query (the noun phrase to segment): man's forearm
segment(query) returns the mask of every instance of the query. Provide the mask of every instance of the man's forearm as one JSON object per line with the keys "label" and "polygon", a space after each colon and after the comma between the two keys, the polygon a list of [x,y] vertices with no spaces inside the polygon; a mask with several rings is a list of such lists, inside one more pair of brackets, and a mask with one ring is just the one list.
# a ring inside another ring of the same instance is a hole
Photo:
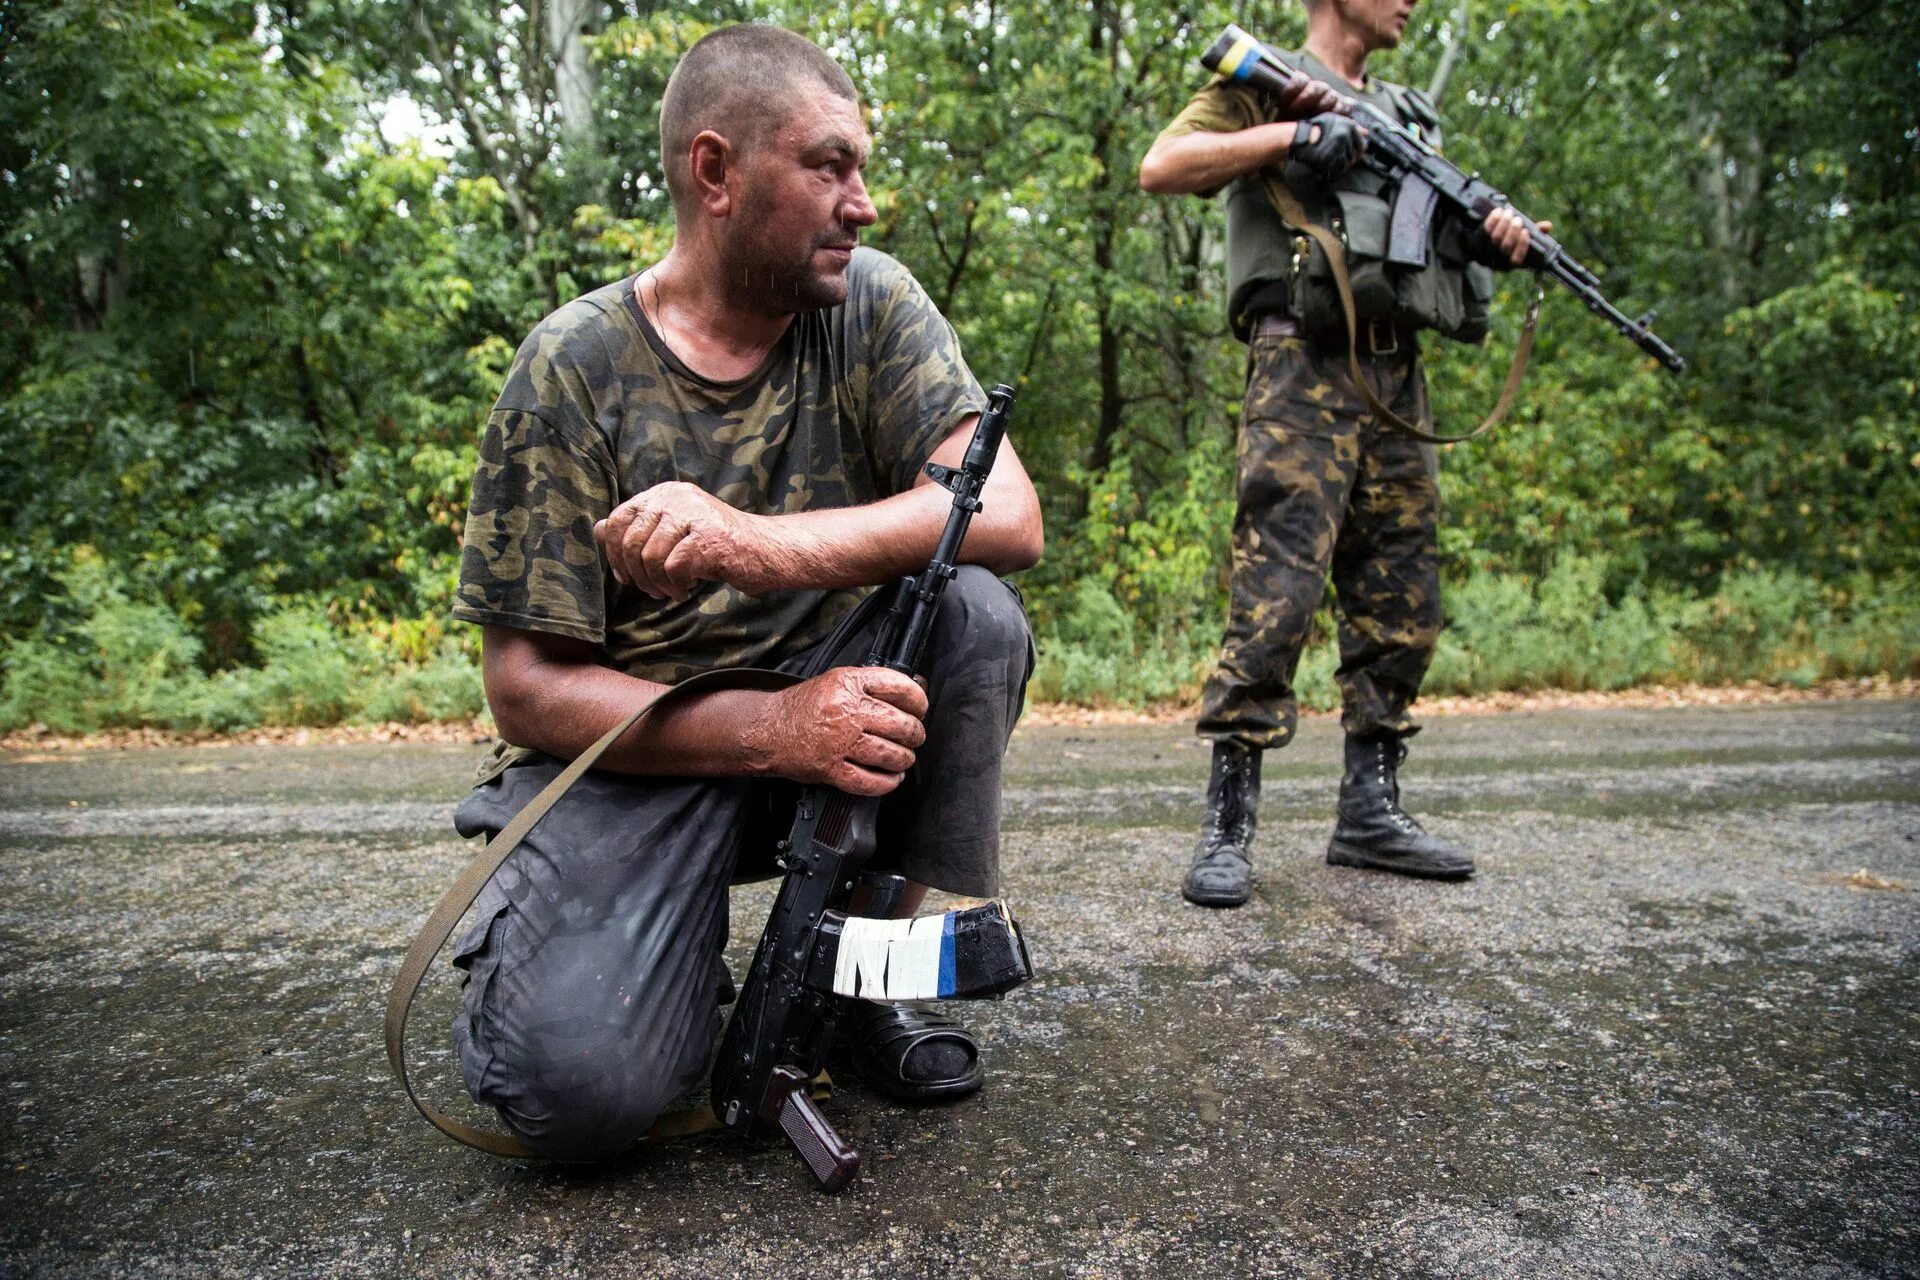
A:
{"label": "man's forearm", "polygon": [[[701,582],[724,581],[746,593],[875,585],[921,568],[937,544],[951,506],[951,494],[924,475],[912,490],[860,507],[776,515],[742,513],[691,484],[675,481],[653,486],[617,507],[594,530],[612,576],[653,596],[685,601]],[[987,487],[979,496],[983,506],[957,558],[1004,575],[1028,567],[1038,560],[1045,545],[1038,499],[1011,446],[1003,442]],[[971,416],[935,450],[930,460],[952,468],[962,462],[975,419]]]}
{"label": "man's forearm", "polygon": [[[555,659],[509,628],[488,628],[485,669],[488,700],[504,739],[564,759],[574,758],[643,703],[663,693],[667,686],[626,675],[592,661],[585,646],[577,658]],[[631,774],[721,777],[752,776],[762,771],[747,743],[750,730],[763,714],[771,694],[752,690],[727,690],[711,693],[651,718],[643,735],[630,735],[603,756],[596,767]]]}
{"label": "man's forearm", "polygon": [[[841,667],[773,692],[721,688],[678,699],[653,714],[639,731],[615,743],[595,767],[640,775],[691,777],[775,777],[830,785],[855,795],[884,795],[898,785],[925,736],[926,691],[902,674],[885,668]],[[483,638],[483,666],[488,702],[506,740],[562,758],[573,758],[668,687],[604,667],[600,647],[578,639],[489,625]]]}
{"label": "man's forearm", "polygon": [[[946,489],[931,483],[864,506],[766,517],[775,541],[785,549],[786,564],[781,575],[789,588],[857,587],[883,583],[923,569],[939,540],[954,499]],[[982,496],[983,508],[961,548],[959,560],[1003,575],[1029,567],[1038,556],[1038,515],[1015,487],[996,494],[991,484]]]}
{"label": "man's forearm", "polygon": [[1195,132],[1156,141],[1140,165],[1140,184],[1145,191],[1163,194],[1184,194],[1215,191],[1244,174],[1284,162],[1296,134],[1292,121],[1255,126],[1234,132]]}

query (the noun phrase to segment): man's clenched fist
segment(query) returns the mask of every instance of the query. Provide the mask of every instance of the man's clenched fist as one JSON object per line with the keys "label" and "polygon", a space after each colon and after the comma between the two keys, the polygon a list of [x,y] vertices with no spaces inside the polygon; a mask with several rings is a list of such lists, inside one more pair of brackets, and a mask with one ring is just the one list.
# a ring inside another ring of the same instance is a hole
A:
{"label": "man's clenched fist", "polygon": [[1330,181],[1349,170],[1365,151],[1365,129],[1347,116],[1333,113],[1324,113],[1298,122],[1290,151],[1291,157]]}
{"label": "man's clenched fist", "polygon": [[782,585],[783,551],[769,519],[738,510],[691,484],[669,481],[650,488],[619,506],[593,530],[613,575],[621,583],[636,586],[648,594],[684,602],[702,581],[722,581],[752,595]]}
{"label": "man's clenched fist", "polygon": [[[1483,229],[1491,243],[1491,258],[1488,265],[1504,268],[1524,266],[1531,244],[1529,231],[1519,215],[1508,206],[1495,206],[1488,214],[1483,224]],[[1554,223],[1544,220],[1538,223],[1541,232],[1550,232]]]}
{"label": "man's clenched fist", "polygon": [[893,791],[915,759],[914,750],[924,742],[928,698],[918,682],[885,667],[838,667],[776,694],[742,739],[756,771],[805,783],[825,783],[852,795],[877,796]]}

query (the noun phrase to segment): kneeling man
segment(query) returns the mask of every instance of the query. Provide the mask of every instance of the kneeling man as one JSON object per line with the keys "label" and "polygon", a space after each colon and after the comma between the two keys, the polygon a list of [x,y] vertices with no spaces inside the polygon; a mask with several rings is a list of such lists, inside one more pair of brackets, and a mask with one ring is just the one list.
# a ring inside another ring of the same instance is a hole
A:
{"label": "kneeling man", "polygon": [[[887,669],[859,667],[876,621],[862,590],[925,568],[949,513],[952,495],[923,475],[928,460],[958,465],[985,400],[947,323],[902,265],[856,242],[877,216],[862,179],[871,142],[848,75],[807,39],[771,26],[716,30],[681,59],[661,104],[663,156],[676,219],[675,245],[660,263],[560,307],[524,341],[488,425],[473,486],[455,616],[483,625],[486,691],[503,740],[455,820],[464,835],[496,832],[574,757],[661,688],[719,666],[777,667],[809,678],[781,692],[716,691],[646,721],[577,784],[500,869],[455,957],[470,977],[453,1036],[468,1089],[538,1153],[585,1160],[625,1149],[705,1073],[729,977],[722,960],[730,882],[768,873],[796,784],[824,782],[859,795],[886,795],[876,864],[914,882],[899,911],[913,912],[928,886],[973,897],[997,893],[1000,761],[1032,667],[1031,635],[1016,593],[997,577],[1033,565],[1043,549],[1038,500],[1010,445],[1003,445],[927,648],[927,687]],[[896,1098],[953,1097],[980,1086],[979,1047],[962,1027],[923,1008],[859,1003],[840,1024],[865,1075]]]}

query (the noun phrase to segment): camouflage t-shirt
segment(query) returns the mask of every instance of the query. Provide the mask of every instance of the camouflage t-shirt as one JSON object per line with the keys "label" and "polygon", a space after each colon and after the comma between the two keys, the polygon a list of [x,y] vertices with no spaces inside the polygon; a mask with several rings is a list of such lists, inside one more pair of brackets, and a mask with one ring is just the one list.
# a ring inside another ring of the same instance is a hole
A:
{"label": "camouflage t-shirt", "polygon": [[665,481],[689,482],[744,512],[775,514],[867,504],[910,488],[930,454],[970,414],[985,410],[985,398],[961,357],[956,335],[908,271],[889,256],[863,247],[851,257],[848,300],[828,310],[801,314],[758,371],[736,382],[716,382],[692,372],[662,342],[634,298],[634,276],[589,293],[547,316],[520,347],[481,443],[466,527],[455,618],[578,638],[601,646],[605,666],[669,685],[700,671],[735,665],[769,666],[823,639],[863,591],[794,590],[748,595],[720,582],[703,583],[682,603],[618,584],[604,565],[592,527],[624,500]]}

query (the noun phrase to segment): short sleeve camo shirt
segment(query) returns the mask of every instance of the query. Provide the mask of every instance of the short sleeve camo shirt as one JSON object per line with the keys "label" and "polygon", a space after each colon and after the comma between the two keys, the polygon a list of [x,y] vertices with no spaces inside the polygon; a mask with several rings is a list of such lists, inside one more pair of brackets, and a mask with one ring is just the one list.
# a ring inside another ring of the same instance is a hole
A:
{"label": "short sleeve camo shirt", "polygon": [[768,666],[821,640],[861,591],[779,591],[750,596],[722,583],[705,583],[686,601],[656,600],[611,578],[591,531],[617,504],[661,482],[688,481],[745,512],[775,514],[867,504],[911,487],[928,456],[970,414],[985,410],[985,397],[963,361],[954,332],[907,270],[889,256],[863,247],[848,268],[849,295],[838,307],[800,315],[761,369],[739,382],[719,383],[692,373],[660,340],[633,297],[633,276],[585,295],[548,316],[521,346],[482,439],[465,534],[455,618],[579,638],[601,646],[608,666],[648,680],[674,684],[701,670],[738,665]]}

